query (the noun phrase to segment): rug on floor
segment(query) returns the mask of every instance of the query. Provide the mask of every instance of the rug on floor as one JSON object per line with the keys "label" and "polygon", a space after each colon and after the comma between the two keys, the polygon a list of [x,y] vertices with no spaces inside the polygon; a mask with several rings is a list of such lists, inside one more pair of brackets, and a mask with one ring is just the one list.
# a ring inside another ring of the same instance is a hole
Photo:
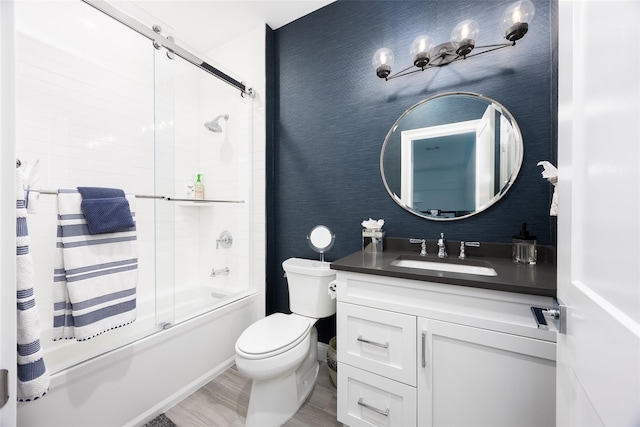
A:
{"label": "rug on floor", "polygon": [[147,423],[142,427],[177,427],[177,425],[169,418],[164,414],[161,414],[155,418]]}

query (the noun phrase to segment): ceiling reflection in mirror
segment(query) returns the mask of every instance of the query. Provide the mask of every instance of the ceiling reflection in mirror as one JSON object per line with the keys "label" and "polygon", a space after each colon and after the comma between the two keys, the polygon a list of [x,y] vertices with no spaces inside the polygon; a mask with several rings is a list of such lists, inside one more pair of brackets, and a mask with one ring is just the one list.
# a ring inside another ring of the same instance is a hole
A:
{"label": "ceiling reflection in mirror", "polygon": [[381,175],[386,188],[393,200],[408,211],[423,218],[441,221],[463,219],[483,211],[501,199],[515,181],[523,161],[523,141],[517,123],[504,106],[489,98],[474,93],[456,92],[437,95],[422,101],[405,111],[388,132],[381,151],[380,160]]}

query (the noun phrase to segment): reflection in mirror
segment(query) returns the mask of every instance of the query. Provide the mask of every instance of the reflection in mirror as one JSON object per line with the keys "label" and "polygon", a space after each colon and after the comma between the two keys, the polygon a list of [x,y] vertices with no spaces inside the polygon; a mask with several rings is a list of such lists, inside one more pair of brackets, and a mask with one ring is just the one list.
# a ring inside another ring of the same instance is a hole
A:
{"label": "reflection in mirror", "polygon": [[312,249],[320,254],[320,260],[324,263],[324,252],[328,251],[333,246],[335,238],[335,234],[332,234],[329,228],[323,225],[317,225],[312,229],[307,237],[309,244]]}
{"label": "reflection in mirror", "polygon": [[498,201],[512,185],[520,169],[523,158],[523,143],[519,128],[510,113],[501,105],[495,101],[477,94],[458,92],[437,95],[412,106],[394,123],[383,144],[380,159],[381,174],[387,190],[393,199],[406,210],[421,217],[434,220],[452,220],[465,218],[482,211]]}

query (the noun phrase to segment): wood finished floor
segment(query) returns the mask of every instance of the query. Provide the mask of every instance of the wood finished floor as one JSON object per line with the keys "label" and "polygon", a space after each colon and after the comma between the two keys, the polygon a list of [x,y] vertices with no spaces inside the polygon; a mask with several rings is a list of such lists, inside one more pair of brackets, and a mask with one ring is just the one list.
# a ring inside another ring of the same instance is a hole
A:
{"label": "wood finished floor", "polygon": [[[178,427],[240,427],[245,425],[245,421],[250,393],[251,382],[240,374],[234,365],[219,376],[166,412],[166,416],[170,418]],[[315,427],[342,426],[336,418],[337,393],[330,380],[328,366],[324,363],[320,363],[320,370],[316,384],[312,392],[296,415],[283,426],[288,427]]]}

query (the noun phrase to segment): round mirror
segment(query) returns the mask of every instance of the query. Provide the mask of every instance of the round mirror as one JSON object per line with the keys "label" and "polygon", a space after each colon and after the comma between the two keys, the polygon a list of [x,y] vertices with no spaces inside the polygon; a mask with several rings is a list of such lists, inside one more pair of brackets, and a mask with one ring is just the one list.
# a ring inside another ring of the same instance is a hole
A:
{"label": "round mirror", "polygon": [[504,106],[489,98],[474,93],[456,92],[437,95],[422,101],[405,111],[393,125],[385,138],[380,157],[381,175],[386,188],[393,200],[406,210],[423,218],[441,221],[463,219],[483,211],[501,199],[512,185],[517,176],[523,161],[523,140],[517,123]]}
{"label": "round mirror", "polygon": [[335,235],[331,233],[330,229],[323,225],[317,225],[312,229],[307,237],[310,247],[315,251],[321,254],[321,260],[324,261],[324,252],[328,251],[334,245]]}

